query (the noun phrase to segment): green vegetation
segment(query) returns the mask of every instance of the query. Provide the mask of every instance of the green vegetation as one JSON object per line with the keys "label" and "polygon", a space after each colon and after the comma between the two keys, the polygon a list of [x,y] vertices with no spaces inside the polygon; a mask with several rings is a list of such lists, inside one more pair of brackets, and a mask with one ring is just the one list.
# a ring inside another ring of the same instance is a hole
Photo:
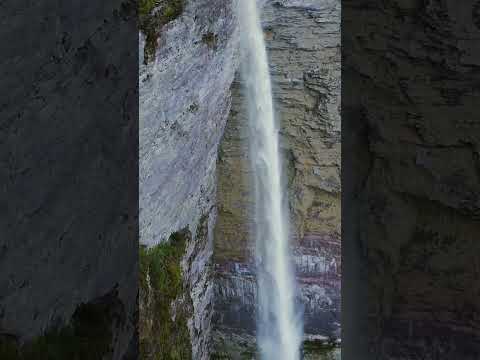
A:
{"label": "green vegetation", "polygon": [[111,350],[112,336],[111,331],[113,323],[112,303],[100,302],[98,303],[89,303],[80,305],[75,312],[69,324],[60,328],[52,329],[48,331],[43,335],[36,338],[24,344],[19,344],[14,337],[0,337],[0,359],[5,360],[83,360],[87,359],[96,360],[102,360]]}
{"label": "green vegetation", "polygon": [[332,342],[326,343],[315,341],[305,341],[303,344],[303,354],[305,360],[340,360],[340,348]]}
{"label": "green vegetation", "polygon": [[[261,358],[257,351],[255,344],[237,343],[223,339],[221,340],[218,339],[214,346],[215,351],[211,356],[211,360],[230,360],[234,359],[251,360]],[[316,341],[305,341],[302,346],[302,359],[307,360],[340,360],[340,347],[332,343],[327,343]]]}
{"label": "green vegetation", "polygon": [[139,16],[141,17],[145,17],[149,15],[156,6],[158,6],[159,0],[139,0],[138,7],[139,5]]}
{"label": "green vegetation", "polygon": [[257,349],[254,336],[246,334],[232,334],[220,332],[213,336],[213,352],[210,357],[211,360],[246,360],[259,359],[260,355],[257,351]]}
{"label": "green vegetation", "polygon": [[139,7],[138,11],[139,15],[139,22],[140,30],[144,33],[145,37],[144,62],[146,65],[155,55],[157,40],[160,35],[160,30],[164,25],[180,16],[184,9],[184,0],[139,0]]}
{"label": "green vegetation", "polygon": [[212,354],[210,359],[213,360],[232,360],[232,354],[235,354],[235,359],[240,359],[249,360],[258,358],[258,354],[254,351],[249,350],[239,351],[236,349],[234,350],[230,350],[230,352],[218,352],[218,351]]}
{"label": "green vegetation", "polygon": [[188,290],[183,281],[181,262],[190,233],[186,230],[172,234],[168,242],[160,244],[151,248],[140,246],[140,359],[167,360],[191,360],[191,346],[187,322],[191,304]]}

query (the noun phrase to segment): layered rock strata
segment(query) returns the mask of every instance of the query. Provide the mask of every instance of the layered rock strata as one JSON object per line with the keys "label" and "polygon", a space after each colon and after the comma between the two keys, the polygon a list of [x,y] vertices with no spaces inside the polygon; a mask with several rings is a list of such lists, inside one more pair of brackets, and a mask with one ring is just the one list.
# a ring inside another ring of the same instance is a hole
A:
{"label": "layered rock strata", "polygon": [[[154,61],[140,61],[140,216],[141,242],[151,247],[166,240],[173,233],[186,227],[193,235],[188,244],[182,263],[183,274],[192,302],[189,324],[193,359],[215,358],[224,344],[230,351],[232,344],[239,344],[237,353],[252,357],[255,352],[254,322],[255,286],[255,270],[251,263],[248,232],[250,221],[248,172],[245,143],[242,138],[245,121],[238,81],[233,82],[237,64],[236,58],[237,40],[233,1],[185,1],[183,14],[163,27],[158,42]],[[295,261],[301,288],[301,301],[305,306],[307,331],[313,338],[325,340],[338,335],[340,252],[339,219],[339,142],[340,132],[339,109],[339,3],[319,1],[304,2],[284,1],[267,1],[264,16],[273,76],[275,96],[282,121],[282,146],[287,160],[292,215]],[[231,217],[225,216],[232,208],[229,196],[236,205]],[[140,32],[140,53],[143,54],[144,38]],[[235,327],[242,331],[224,331]],[[233,151],[240,160],[229,156]]]}
{"label": "layered rock strata", "polygon": [[[281,149],[285,162],[285,174],[288,180],[291,226],[292,251],[299,287],[299,302],[303,305],[306,337],[324,343],[339,337],[340,293],[340,130],[340,1],[266,1],[262,14],[273,85],[274,100],[281,131]],[[254,350],[256,288],[252,238],[253,219],[252,192],[247,131],[248,125],[239,75],[232,85],[232,108],[219,151],[217,170],[218,187],[217,198],[218,215],[214,237],[215,287],[214,318],[214,339],[216,356],[235,359],[251,358]]]}

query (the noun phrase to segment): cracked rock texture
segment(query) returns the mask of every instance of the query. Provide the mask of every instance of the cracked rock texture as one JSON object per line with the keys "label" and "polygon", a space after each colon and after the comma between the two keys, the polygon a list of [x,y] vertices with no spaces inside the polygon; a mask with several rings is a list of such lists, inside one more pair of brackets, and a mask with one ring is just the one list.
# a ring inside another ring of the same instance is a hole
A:
{"label": "cracked rock texture", "polygon": [[352,203],[351,219],[356,223],[348,238],[361,240],[368,256],[368,286],[370,358],[383,359],[480,359],[480,245],[478,237],[480,230],[480,121],[477,116],[480,94],[479,1],[465,1],[460,5],[454,1],[389,1],[380,5],[373,0],[344,1],[345,29],[344,47],[345,51],[343,134],[350,134],[344,148],[357,157],[350,162],[348,179],[355,179],[355,184],[348,188],[348,200]]}
{"label": "cracked rock texture", "polygon": [[[291,230],[292,248],[298,282],[300,286],[299,299],[305,310],[304,324],[306,335],[315,335],[324,340],[340,337],[340,193],[340,1],[265,1],[262,18],[272,78],[275,106],[281,129],[281,145],[288,184],[291,213]],[[249,343],[251,348],[255,329],[255,299],[256,295],[255,272],[252,256],[252,193],[247,132],[248,125],[240,76],[237,76],[232,86],[232,107],[219,151],[217,170],[218,189],[217,194],[218,214],[214,237],[215,288],[214,339],[218,356],[235,359],[251,358],[251,350],[242,355],[237,350],[242,343]]]}
{"label": "cracked rock texture", "polygon": [[[232,0],[186,0],[183,13],[161,29],[154,61],[144,65],[140,56],[140,186],[140,243],[151,246],[166,240],[174,232],[187,227],[194,236],[188,244],[182,266],[192,301],[192,313],[188,323],[192,345],[192,358],[198,360],[209,359],[211,306],[213,291],[211,276],[211,259],[213,240],[213,228],[216,212],[215,206],[216,188],[215,176],[218,147],[230,109],[230,87],[236,67],[235,53],[237,48],[234,17],[232,11]],[[140,54],[143,54],[144,38],[140,32]]]}

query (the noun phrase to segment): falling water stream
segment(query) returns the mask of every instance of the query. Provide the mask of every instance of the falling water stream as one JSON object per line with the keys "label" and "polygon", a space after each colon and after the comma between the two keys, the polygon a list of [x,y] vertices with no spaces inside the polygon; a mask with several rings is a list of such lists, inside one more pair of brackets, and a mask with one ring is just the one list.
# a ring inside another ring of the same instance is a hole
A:
{"label": "falling water stream", "polygon": [[261,26],[256,0],[238,0],[238,12],[240,25],[242,58],[242,71],[248,104],[250,153],[255,195],[255,225],[258,296],[257,325],[257,341],[262,360],[298,360],[300,356],[300,347],[302,339],[302,325],[295,306],[295,279],[289,253],[288,235],[289,231],[285,192],[282,182],[282,170],[279,146],[279,132],[275,120],[270,76],[263,32]]}

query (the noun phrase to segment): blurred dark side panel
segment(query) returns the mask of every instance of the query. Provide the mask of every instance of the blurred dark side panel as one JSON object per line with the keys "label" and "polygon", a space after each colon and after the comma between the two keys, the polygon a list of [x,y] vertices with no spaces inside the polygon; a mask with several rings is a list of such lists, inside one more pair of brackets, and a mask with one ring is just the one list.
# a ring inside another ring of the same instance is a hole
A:
{"label": "blurred dark side panel", "polygon": [[138,226],[138,39],[136,20],[136,3],[128,0],[88,1],[6,1],[0,3],[1,90],[0,95],[0,359],[136,359],[136,341]]}
{"label": "blurred dark side panel", "polygon": [[[418,359],[469,360],[480,359],[480,240],[480,5],[480,1],[424,0],[395,1],[344,0],[342,11],[343,69],[342,73],[343,203],[344,290],[343,349],[344,360],[373,359]],[[368,339],[361,337],[365,329],[368,306]],[[366,348],[368,341],[369,357],[358,356]]]}

